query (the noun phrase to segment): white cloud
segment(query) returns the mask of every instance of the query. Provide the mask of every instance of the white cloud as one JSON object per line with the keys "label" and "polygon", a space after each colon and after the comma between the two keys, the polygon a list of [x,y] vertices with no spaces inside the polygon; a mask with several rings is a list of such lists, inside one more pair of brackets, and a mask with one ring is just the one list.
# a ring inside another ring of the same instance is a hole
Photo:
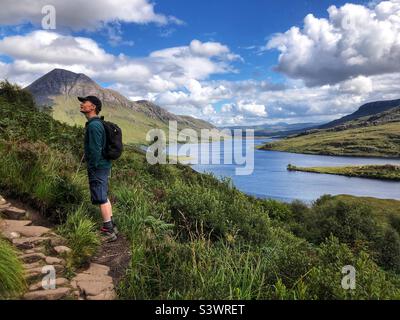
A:
{"label": "white cloud", "polygon": [[239,101],[236,107],[239,112],[241,112],[246,113],[250,115],[262,117],[266,117],[267,115],[266,109],[264,105],[260,104],[256,104],[258,103],[253,101],[254,102]]}
{"label": "white cloud", "polygon": [[310,14],[305,17],[303,28],[293,27],[285,33],[275,35],[267,44],[267,49],[277,49],[281,52],[277,69],[292,78],[304,80],[307,85],[313,86],[327,84],[333,84],[360,76],[369,76],[396,72],[400,72],[400,0],[391,0],[382,2],[371,8],[361,5],[347,4],[339,8],[332,6],[328,9],[329,19],[317,18]]}
{"label": "white cloud", "polygon": [[163,25],[169,23],[182,24],[182,21],[174,17],[169,17],[161,14],[155,13],[154,4],[146,0],[98,0],[94,1],[76,0],[72,1],[56,0],[2,0],[0,15],[0,24],[7,25],[17,25],[26,22],[30,22],[36,25],[40,25],[43,17],[42,8],[47,5],[53,5],[56,10],[56,17],[57,27],[66,27],[75,30],[93,30],[102,27],[104,23],[119,21],[120,22],[144,24],[149,23],[155,23]]}
{"label": "white cloud", "polygon": [[70,65],[75,64],[110,64],[114,59],[113,55],[108,54],[102,49],[92,39],[80,37],[64,36],[54,32],[42,31],[35,31],[23,36],[12,36],[6,37],[0,40],[0,53],[10,56],[14,59],[19,60],[25,60],[34,63],[54,63]]}

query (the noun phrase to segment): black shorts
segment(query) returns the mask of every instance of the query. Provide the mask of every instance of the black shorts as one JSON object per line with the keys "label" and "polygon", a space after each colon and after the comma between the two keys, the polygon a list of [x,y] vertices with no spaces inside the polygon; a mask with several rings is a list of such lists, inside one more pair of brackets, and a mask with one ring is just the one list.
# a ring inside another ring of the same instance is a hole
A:
{"label": "black shorts", "polygon": [[90,186],[91,200],[92,204],[98,205],[102,205],[108,203],[108,181],[110,174],[110,169],[88,169],[89,185]]}

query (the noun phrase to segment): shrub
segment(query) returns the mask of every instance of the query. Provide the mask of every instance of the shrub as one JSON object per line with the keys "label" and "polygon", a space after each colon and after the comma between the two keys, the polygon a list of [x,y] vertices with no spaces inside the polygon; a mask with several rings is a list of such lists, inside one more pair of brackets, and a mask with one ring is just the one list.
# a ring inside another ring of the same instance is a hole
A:
{"label": "shrub", "polygon": [[13,247],[4,240],[0,239],[0,299],[14,298],[18,296],[23,293],[26,288],[26,284],[24,278],[24,272],[23,267],[21,262],[18,258],[17,254]]}
{"label": "shrub", "polygon": [[[323,243],[318,250],[319,263],[310,273],[307,278],[309,296],[319,299],[384,299],[398,299],[400,296],[400,292],[397,286],[393,283],[391,278],[380,269],[365,251],[363,250],[356,254],[353,253],[346,244],[340,243],[338,239],[332,236]],[[344,290],[341,285],[344,275],[342,272],[344,266],[354,266],[356,273],[356,290]]]}
{"label": "shrub", "polygon": [[99,237],[96,231],[96,224],[86,215],[87,209],[83,204],[79,209],[69,215],[64,225],[62,225],[59,229],[60,234],[67,239],[69,247],[73,250],[70,256],[69,255],[71,265],[75,267],[80,267],[88,263],[90,259],[95,253],[100,243]]}

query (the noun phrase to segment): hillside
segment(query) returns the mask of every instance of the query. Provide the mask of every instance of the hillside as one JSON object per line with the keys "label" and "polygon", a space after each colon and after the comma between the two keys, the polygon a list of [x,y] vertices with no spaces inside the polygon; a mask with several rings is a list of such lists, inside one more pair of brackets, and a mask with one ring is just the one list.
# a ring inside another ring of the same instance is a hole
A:
{"label": "hillside", "polygon": [[197,132],[202,129],[216,129],[214,126],[204,121],[187,116],[181,116],[175,115],[156,105],[148,101],[139,101],[135,102],[129,100],[119,93],[113,90],[103,88],[84,74],[78,74],[62,69],[56,69],[39,78],[26,88],[34,96],[36,104],[40,107],[50,107],[51,112],[54,119],[73,125],[84,125],[86,119],[79,113],[79,103],[76,97],[81,96],[96,95],[103,101],[103,109],[102,114],[105,118],[118,124],[124,130],[124,143],[146,143],[146,135],[149,130],[159,128],[168,132],[168,125],[169,121],[178,121],[178,129],[189,128],[193,129]]}
{"label": "hillside", "polygon": [[396,107],[371,116],[367,116],[348,121],[335,127],[326,129],[308,131],[273,143],[267,143],[259,149],[311,154],[354,156],[387,157],[400,157],[400,107]]}
{"label": "hillside", "polygon": [[363,117],[370,116],[381,113],[396,107],[400,106],[400,99],[396,100],[379,101],[368,103],[362,106],[355,112],[351,114],[323,125],[319,126],[318,129],[326,129],[336,127],[347,122]]}
{"label": "hillside", "polygon": [[[149,165],[142,153],[132,146],[127,146],[122,158],[114,163],[110,192],[115,219],[121,234],[133,245],[128,247],[132,254],[130,267],[116,286],[119,299],[161,300],[214,299],[231,300],[388,299],[398,299],[400,295],[399,281],[400,267],[400,220],[394,203],[378,202],[372,207],[369,202],[323,196],[309,207],[300,202],[288,204],[266,199],[257,199],[246,195],[234,188],[229,181],[220,181],[211,175],[198,174],[189,167],[180,165]],[[78,167],[82,150],[83,129],[67,125],[55,120],[47,114],[36,110],[30,95],[16,87],[0,83],[0,193],[7,198],[12,196],[36,208],[47,218],[58,224],[58,232],[64,236],[71,251],[68,257],[66,278],[72,278],[92,256],[98,245],[97,228],[100,224],[98,208],[90,204],[86,169]],[[0,297],[14,297],[24,293],[19,283],[24,280],[17,253],[11,250],[9,242],[0,240],[0,257],[6,262],[0,270]],[[348,291],[341,288],[342,269],[346,264],[357,268],[357,283],[363,290]]]}
{"label": "hillside", "polygon": [[250,129],[254,130],[254,136],[261,137],[272,136],[276,137],[292,135],[298,133],[318,127],[319,124],[315,123],[298,123],[290,124],[282,122],[275,124],[266,124],[254,126],[238,126],[219,128],[222,129],[228,129],[232,130],[239,129],[243,130]]}

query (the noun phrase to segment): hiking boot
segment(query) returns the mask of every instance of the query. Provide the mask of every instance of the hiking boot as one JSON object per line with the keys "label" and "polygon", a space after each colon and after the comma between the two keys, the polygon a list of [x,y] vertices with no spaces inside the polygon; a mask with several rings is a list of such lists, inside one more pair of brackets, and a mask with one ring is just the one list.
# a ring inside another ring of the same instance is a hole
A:
{"label": "hiking boot", "polygon": [[116,241],[117,240],[117,236],[114,231],[115,230],[110,230],[106,228],[102,227],[100,231],[102,240],[103,243],[107,243]]}
{"label": "hiking boot", "polygon": [[117,235],[119,234],[119,231],[115,223],[113,223],[113,230],[116,236]]}

